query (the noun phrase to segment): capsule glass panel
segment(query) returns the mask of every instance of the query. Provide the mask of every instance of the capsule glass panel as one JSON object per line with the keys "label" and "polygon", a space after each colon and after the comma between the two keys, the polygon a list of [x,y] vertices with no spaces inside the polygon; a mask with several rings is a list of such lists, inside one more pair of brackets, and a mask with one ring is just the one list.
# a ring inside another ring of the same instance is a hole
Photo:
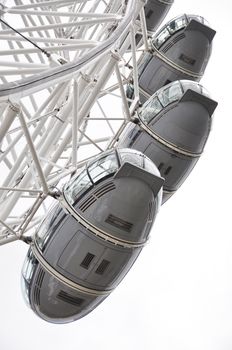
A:
{"label": "capsule glass panel", "polygon": [[179,30],[187,26],[188,22],[186,14],[181,16],[173,19],[169,22],[163,27],[161,29],[153,38],[152,40],[152,44],[158,49],[162,46],[162,44],[166,42],[168,38]]}
{"label": "capsule glass panel", "polygon": [[121,159],[123,163],[127,162],[135,165],[141,168],[143,167],[143,158],[140,153],[136,152],[132,150],[131,151],[125,150],[127,151],[121,150],[119,152]]}
{"label": "capsule glass panel", "polygon": [[174,34],[178,31],[185,27],[189,24],[191,20],[195,20],[203,24],[207,24],[208,23],[203,17],[195,15],[187,15],[185,14],[180,16],[173,19],[169,22],[163,27],[161,29],[153,38],[152,40],[152,44],[158,49]]}
{"label": "capsule glass panel", "polygon": [[62,208],[56,205],[50,209],[50,210],[46,217],[42,222],[37,232],[36,233],[35,237],[37,244],[41,250],[42,251],[43,251],[47,244],[50,236],[56,231],[59,225],[60,221],[62,217],[62,212],[64,217],[64,212]]}
{"label": "capsule glass panel", "polygon": [[175,81],[177,82],[172,83],[157,91],[144,105],[141,109],[140,112],[139,116],[142,121],[146,124],[147,124],[158,114],[159,114],[162,109],[172,103],[179,100],[183,95],[184,91],[183,91],[181,83],[179,81]]}
{"label": "capsule glass panel", "polygon": [[180,83],[178,81],[171,84],[166,88],[162,89],[158,94],[158,98],[164,108],[165,107],[169,105],[169,104],[178,100],[182,97],[183,93]]}
{"label": "capsule glass panel", "polygon": [[38,262],[34,256],[31,249],[29,249],[23,265],[22,272],[21,283],[21,287],[24,299],[27,305],[30,306],[29,291],[30,293],[30,284],[35,270],[37,265],[38,265]]}
{"label": "capsule glass panel", "polygon": [[109,175],[116,172],[118,169],[118,163],[115,152],[113,152],[102,158],[100,158],[88,167],[88,172],[90,177],[93,182],[94,183],[95,183]]}
{"label": "capsule glass panel", "polygon": [[205,96],[209,97],[209,93],[198,83],[193,81],[184,80],[180,81],[175,81],[160,89],[152,96],[148,99],[140,110],[139,117],[144,124],[147,124],[166,107],[172,103],[180,100],[187,90],[192,90],[196,92]]}
{"label": "capsule glass panel", "polygon": [[87,172],[86,167],[82,168],[80,172],[76,175],[74,177],[65,187],[65,196],[69,203],[72,204],[74,203],[77,198],[78,198],[82,191],[86,191],[88,189],[92,186],[92,183]]}
{"label": "capsule glass panel", "polygon": [[163,108],[157,96],[153,96],[155,97],[151,100],[147,100],[151,103],[146,103],[141,110],[139,115],[141,120],[146,124],[148,124],[152,118],[160,112]]}

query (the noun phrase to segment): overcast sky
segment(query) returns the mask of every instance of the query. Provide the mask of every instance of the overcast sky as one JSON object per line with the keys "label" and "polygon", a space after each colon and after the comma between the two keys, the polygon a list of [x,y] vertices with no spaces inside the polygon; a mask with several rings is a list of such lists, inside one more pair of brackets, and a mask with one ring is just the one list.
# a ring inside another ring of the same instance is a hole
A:
{"label": "overcast sky", "polygon": [[185,12],[204,16],[217,31],[211,60],[202,83],[211,92],[211,96],[219,102],[214,119],[214,127],[203,156],[186,182],[174,197],[162,207],[158,215],[151,236],[150,242],[143,251],[133,268],[118,288],[93,312],[79,321],[65,325],[53,325],[41,320],[25,305],[21,294],[20,281],[21,268],[27,249],[25,244],[18,242],[0,248],[0,271],[1,275],[0,296],[0,350],[25,350],[29,349],[70,350],[74,349],[99,350],[138,349],[155,350],[232,350],[232,263],[231,196],[232,192],[230,183],[231,173],[231,142],[232,119],[230,106],[231,98],[231,55],[231,30],[230,26],[232,5],[231,0],[176,0],[166,20]]}

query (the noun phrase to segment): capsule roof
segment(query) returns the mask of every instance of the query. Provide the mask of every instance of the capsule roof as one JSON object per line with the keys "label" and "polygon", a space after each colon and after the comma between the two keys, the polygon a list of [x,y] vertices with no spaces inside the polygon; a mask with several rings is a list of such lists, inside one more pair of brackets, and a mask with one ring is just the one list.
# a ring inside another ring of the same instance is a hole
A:
{"label": "capsule roof", "polygon": [[[190,23],[193,20],[202,24],[206,26],[209,26],[209,24],[204,17],[196,15],[190,15],[184,14],[182,15],[177,17],[173,19],[168,22],[153,36],[152,40],[152,44],[154,48],[158,49],[173,35],[178,31],[182,29],[185,29]],[[214,34],[212,37],[213,38]]]}
{"label": "capsule roof", "polygon": [[[143,123],[147,124],[159,113],[169,105],[174,102],[181,100],[186,93],[190,90],[206,98],[206,101],[214,102],[210,98],[208,91],[200,84],[196,82],[187,80],[181,80],[179,81],[175,81],[165,86],[160,89],[146,101],[142,107],[139,112],[139,117]],[[209,112],[211,115],[216,107],[212,106],[212,113],[209,105],[205,106],[210,109]]]}

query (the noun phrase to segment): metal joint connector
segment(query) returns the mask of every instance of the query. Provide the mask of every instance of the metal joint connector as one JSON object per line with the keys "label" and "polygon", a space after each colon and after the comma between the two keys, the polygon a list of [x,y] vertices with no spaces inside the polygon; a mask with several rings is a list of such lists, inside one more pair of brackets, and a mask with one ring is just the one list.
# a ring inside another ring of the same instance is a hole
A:
{"label": "metal joint connector", "polygon": [[115,59],[116,61],[120,61],[121,59],[121,55],[116,51],[111,51],[111,57]]}
{"label": "metal joint connector", "polygon": [[88,83],[91,83],[92,81],[92,80],[91,76],[85,73],[80,72],[80,74],[83,80],[84,80]]}
{"label": "metal joint connector", "polygon": [[10,109],[16,113],[19,113],[21,111],[21,107],[20,104],[19,104],[16,102],[14,102],[10,100],[8,100],[8,105]]}

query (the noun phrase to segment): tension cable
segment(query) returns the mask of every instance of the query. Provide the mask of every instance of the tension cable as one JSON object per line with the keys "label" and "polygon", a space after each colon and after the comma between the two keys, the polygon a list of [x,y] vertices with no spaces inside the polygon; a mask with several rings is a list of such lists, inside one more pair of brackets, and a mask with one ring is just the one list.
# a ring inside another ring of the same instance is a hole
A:
{"label": "tension cable", "polygon": [[0,22],[1,22],[6,26],[8,27],[16,33],[22,37],[29,42],[38,49],[49,58],[50,57],[50,53],[49,53],[44,49],[39,46],[30,39],[25,36],[17,30],[15,29],[10,25],[2,19],[0,17]]}

